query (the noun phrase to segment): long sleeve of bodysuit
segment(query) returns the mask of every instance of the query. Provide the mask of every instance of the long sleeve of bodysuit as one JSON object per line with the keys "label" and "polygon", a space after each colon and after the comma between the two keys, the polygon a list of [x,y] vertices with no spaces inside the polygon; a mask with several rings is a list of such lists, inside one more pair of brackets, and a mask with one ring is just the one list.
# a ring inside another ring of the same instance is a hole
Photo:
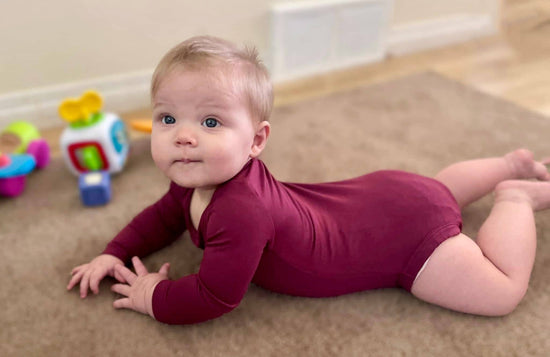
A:
{"label": "long sleeve of bodysuit", "polygon": [[186,194],[190,194],[180,187],[172,183],[167,193],[159,200],[145,209],[132,220],[107,246],[103,253],[113,255],[125,262],[129,261],[133,256],[143,257],[156,251],[168,245],[178,238],[186,230],[182,201],[182,197]]}
{"label": "long sleeve of bodysuit", "polygon": [[214,207],[208,207],[203,214],[199,228],[202,234],[204,249],[203,259],[198,273],[186,276],[176,281],[166,280],[157,284],[153,296],[153,312],[156,319],[162,322],[173,324],[187,324],[200,322],[214,318],[232,310],[239,304],[245,294],[257,268],[264,250],[274,231],[271,219],[257,197],[253,197],[253,192],[242,192],[217,201]]}

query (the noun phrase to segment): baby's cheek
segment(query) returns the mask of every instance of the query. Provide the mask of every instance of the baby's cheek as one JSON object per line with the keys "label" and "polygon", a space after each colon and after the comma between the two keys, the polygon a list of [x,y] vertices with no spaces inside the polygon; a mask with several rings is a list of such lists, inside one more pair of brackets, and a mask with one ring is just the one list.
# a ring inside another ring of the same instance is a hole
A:
{"label": "baby's cheek", "polygon": [[161,150],[157,149],[152,145],[151,149],[151,153],[153,160],[158,168],[162,170],[163,171],[165,171],[167,167],[165,155],[163,155]]}
{"label": "baby's cheek", "polygon": [[157,154],[157,151],[152,148],[151,151],[151,153],[153,160],[157,166],[159,166],[160,160]]}
{"label": "baby's cheek", "polygon": [[156,162],[162,159],[162,150],[163,152],[162,145],[159,145],[161,141],[153,136],[151,139],[151,154],[154,161]]}

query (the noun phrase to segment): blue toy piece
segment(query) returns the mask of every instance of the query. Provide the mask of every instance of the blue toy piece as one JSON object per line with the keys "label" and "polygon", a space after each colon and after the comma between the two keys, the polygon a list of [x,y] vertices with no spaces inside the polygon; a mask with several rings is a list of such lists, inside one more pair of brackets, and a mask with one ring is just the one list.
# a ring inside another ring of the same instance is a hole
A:
{"label": "blue toy piece", "polygon": [[16,176],[26,175],[33,171],[36,166],[36,161],[32,155],[26,154],[19,154],[15,155],[9,154],[7,156],[9,159],[9,164],[0,168],[0,178],[8,178]]}
{"label": "blue toy piece", "polygon": [[94,171],[81,174],[79,177],[79,187],[81,199],[84,205],[89,206],[95,206],[107,204],[111,198],[111,191],[110,176],[107,171]]}
{"label": "blue toy piece", "polygon": [[33,171],[36,166],[36,160],[32,155],[26,154],[0,154],[0,196],[13,197],[20,195],[24,190],[26,179],[26,175]]}

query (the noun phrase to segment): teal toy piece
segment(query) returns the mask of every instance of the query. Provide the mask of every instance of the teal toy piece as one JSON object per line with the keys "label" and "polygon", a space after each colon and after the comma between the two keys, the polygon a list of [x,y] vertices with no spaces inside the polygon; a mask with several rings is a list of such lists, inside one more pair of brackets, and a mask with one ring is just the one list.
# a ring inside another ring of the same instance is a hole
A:
{"label": "teal toy piece", "polygon": [[36,161],[32,155],[26,154],[20,154],[14,155],[8,154],[8,164],[0,168],[0,179],[9,178],[13,177],[18,176],[26,175],[33,171],[36,166]]}

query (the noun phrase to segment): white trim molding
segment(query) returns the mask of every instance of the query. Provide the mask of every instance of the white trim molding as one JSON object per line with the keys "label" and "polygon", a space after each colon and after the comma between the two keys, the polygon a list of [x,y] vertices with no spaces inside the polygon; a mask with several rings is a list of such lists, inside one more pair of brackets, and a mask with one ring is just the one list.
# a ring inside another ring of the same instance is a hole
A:
{"label": "white trim molding", "polygon": [[59,126],[61,122],[58,112],[58,107],[65,98],[73,97],[77,98],[81,96],[84,91],[91,89],[97,90],[103,98],[104,104],[102,110],[117,113],[134,110],[148,106],[150,102],[149,97],[150,80],[153,70],[118,75],[62,84],[0,95],[0,131],[8,124],[14,121],[23,120],[34,124],[39,128],[45,128]]}
{"label": "white trim molding", "polygon": [[477,37],[492,35],[498,32],[499,28],[497,20],[490,15],[478,15],[466,14],[464,15],[459,15],[421,22],[401,25],[392,28],[388,36],[387,53],[390,55],[401,55],[422,50],[439,47],[465,41]]}

